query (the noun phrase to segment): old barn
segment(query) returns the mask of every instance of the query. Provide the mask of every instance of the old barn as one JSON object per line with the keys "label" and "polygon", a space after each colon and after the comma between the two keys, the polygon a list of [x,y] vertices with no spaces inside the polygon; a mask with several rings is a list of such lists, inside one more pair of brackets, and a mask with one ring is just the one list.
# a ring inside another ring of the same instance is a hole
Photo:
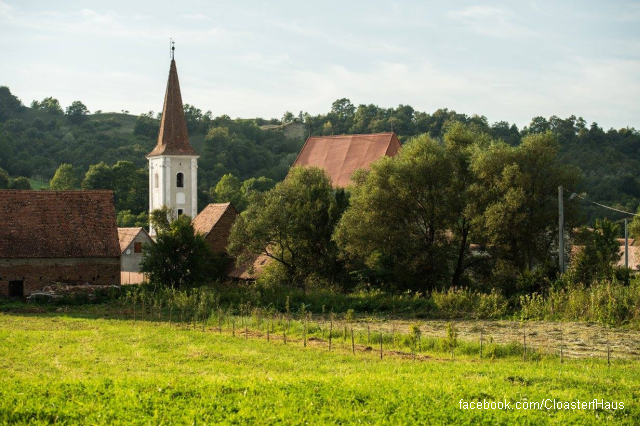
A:
{"label": "old barn", "polygon": [[113,195],[112,191],[30,191],[4,190],[0,193],[0,296],[19,297],[25,296],[53,282],[59,282],[73,284],[120,285],[120,251]]}

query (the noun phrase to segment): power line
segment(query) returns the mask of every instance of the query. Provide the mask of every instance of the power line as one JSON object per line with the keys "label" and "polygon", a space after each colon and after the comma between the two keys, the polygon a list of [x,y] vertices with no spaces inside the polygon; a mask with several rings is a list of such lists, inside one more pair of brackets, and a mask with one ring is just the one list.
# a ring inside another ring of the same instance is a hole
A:
{"label": "power line", "polygon": [[640,214],[634,213],[629,212],[610,207],[596,202],[588,199],[574,192],[575,193],[572,193],[569,199],[570,201],[573,197],[577,197],[582,199],[588,202],[610,210],[629,215],[634,216],[640,216]]}

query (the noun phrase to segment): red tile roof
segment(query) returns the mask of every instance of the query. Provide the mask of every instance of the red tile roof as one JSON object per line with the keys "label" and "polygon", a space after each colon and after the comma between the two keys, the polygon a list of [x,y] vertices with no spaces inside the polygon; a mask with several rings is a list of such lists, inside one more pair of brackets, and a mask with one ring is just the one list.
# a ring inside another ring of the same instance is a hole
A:
{"label": "red tile roof", "polygon": [[113,195],[112,191],[34,191],[0,190],[0,258],[91,258],[120,257],[120,252]]}
{"label": "red tile roof", "polygon": [[196,217],[193,221],[194,230],[206,236],[209,234],[228,209],[232,209],[237,216],[237,211],[231,203],[213,203],[206,206]]}
{"label": "red tile roof", "polygon": [[172,59],[165,97],[157,145],[146,157],[161,155],[198,155],[192,147],[189,142],[187,129],[175,60]]}
{"label": "red tile roof", "polygon": [[368,169],[374,161],[383,156],[394,156],[399,152],[401,145],[395,133],[391,133],[309,137],[293,166],[316,166],[325,170],[335,187],[346,187],[350,182],[351,176],[355,170],[362,168]]}
{"label": "red tile roof", "polygon": [[123,252],[128,247],[138,234],[142,232],[146,234],[150,238],[147,232],[144,228],[140,227],[127,227],[123,228],[118,228],[118,235],[120,247],[120,251]]}

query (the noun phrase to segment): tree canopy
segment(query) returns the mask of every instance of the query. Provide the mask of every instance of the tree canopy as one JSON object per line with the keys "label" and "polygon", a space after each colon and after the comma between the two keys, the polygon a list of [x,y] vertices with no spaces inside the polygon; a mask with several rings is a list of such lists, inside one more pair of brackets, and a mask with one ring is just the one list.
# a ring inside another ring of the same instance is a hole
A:
{"label": "tree canopy", "polygon": [[72,190],[77,189],[79,184],[76,172],[71,164],[61,164],[56,171],[53,177],[50,182],[49,187],[52,190],[62,191],[67,190]]}
{"label": "tree canopy", "polygon": [[229,251],[242,264],[257,255],[266,255],[280,264],[286,271],[292,283],[303,286],[311,276],[321,277],[331,282],[339,271],[336,261],[337,250],[331,238],[336,223],[341,212],[328,176],[323,170],[316,168],[294,168],[286,179],[269,191],[253,193],[247,208],[236,220],[230,236]]}
{"label": "tree canopy", "polygon": [[[157,221],[158,215],[152,215],[153,226],[157,233],[156,243],[145,247],[141,264],[141,271],[147,274],[150,282],[156,285],[174,288],[184,288],[203,284],[219,278],[225,269],[226,259],[218,259],[212,252],[210,247],[202,235],[195,232],[191,220],[188,216],[181,216],[169,222]],[[161,213],[166,218],[166,211]]]}

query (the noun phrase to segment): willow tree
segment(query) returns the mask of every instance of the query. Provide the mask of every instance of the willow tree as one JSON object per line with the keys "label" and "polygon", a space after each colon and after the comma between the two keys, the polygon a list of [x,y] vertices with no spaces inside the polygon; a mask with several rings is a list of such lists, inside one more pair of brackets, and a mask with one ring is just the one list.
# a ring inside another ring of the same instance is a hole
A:
{"label": "willow tree", "polygon": [[[508,280],[512,277],[546,269],[554,270],[557,263],[558,207],[558,187],[562,185],[569,190],[575,189],[580,180],[581,174],[577,168],[561,163],[558,157],[559,146],[555,135],[549,132],[526,136],[518,147],[513,147],[503,143],[495,143],[486,149],[477,151],[472,160],[471,168],[477,179],[477,195],[482,198],[483,211],[474,218],[481,232],[487,249],[495,263],[494,274]],[[570,230],[577,224],[578,204],[565,202],[565,227]]]}
{"label": "willow tree", "polygon": [[230,235],[228,250],[241,264],[258,255],[266,255],[278,263],[287,273],[290,280],[304,287],[308,278],[314,276],[333,282],[339,269],[336,259],[337,248],[331,237],[340,214],[340,208],[336,198],[336,192],[332,187],[329,179],[324,171],[318,168],[293,168],[285,180],[266,192],[253,192],[246,210],[236,219]]}
{"label": "willow tree", "polygon": [[356,185],[352,188],[351,205],[342,217],[335,233],[335,239],[352,268],[359,270],[370,280],[377,280],[383,284],[393,283],[402,288],[425,290],[449,282],[453,252],[448,231],[452,222],[453,213],[450,205],[452,184],[455,165],[444,146],[426,134],[409,141],[397,156],[392,158],[383,158],[374,163],[369,172],[361,172],[355,176]]}

